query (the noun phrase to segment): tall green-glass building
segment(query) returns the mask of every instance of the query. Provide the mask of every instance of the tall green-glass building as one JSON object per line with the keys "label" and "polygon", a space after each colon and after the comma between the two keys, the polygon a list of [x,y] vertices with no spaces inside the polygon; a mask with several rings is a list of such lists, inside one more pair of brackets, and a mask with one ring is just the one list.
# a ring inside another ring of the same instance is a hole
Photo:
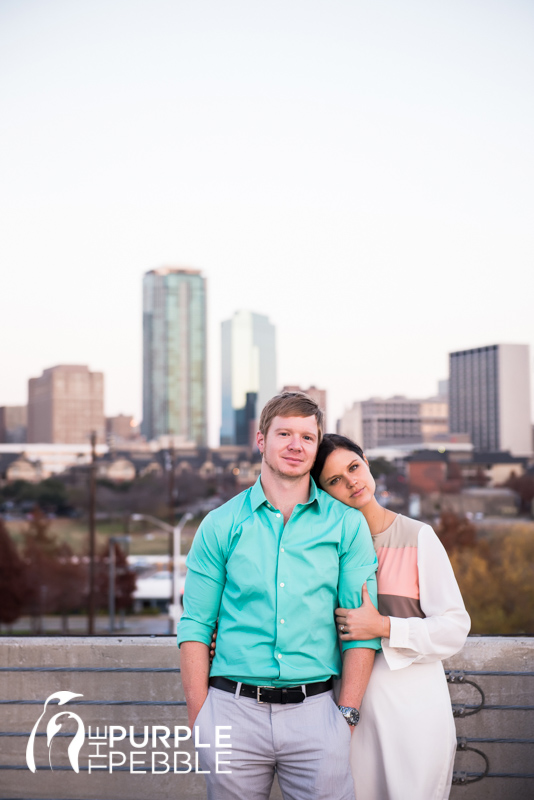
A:
{"label": "tall green-glass building", "polygon": [[161,436],[170,435],[176,438],[177,443],[193,442],[200,446],[207,445],[207,381],[206,282],[199,271],[175,268],[162,268],[145,273],[143,283],[143,412],[142,433],[150,440]]}

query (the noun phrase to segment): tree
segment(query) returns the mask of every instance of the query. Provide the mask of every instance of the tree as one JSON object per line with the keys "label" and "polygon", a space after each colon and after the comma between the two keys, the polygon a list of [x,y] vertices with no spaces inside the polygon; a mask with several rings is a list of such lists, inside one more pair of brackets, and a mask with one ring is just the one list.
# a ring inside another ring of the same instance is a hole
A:
{"label": "tree", "polygon": [[33,512],[28,528],[24,535],[24,547],[23,552],[28,580],[28,591],[26,597],[26,607],[32,618],[32,625],[34,633],[41,633],[43,629],[42,618],[44,614],[61,613],[63,617],[63,630],[67,629],[67,613],[78,610],[81,605],[86,583],[84,571],[74,558],[68,545],[58,543],[55,537],[50,534],[50,521],[42,511],[36,507]]}
{"label": "tree", "polygon": [[475,548],[456,549],[451,556],[451,562],[472,622],[471,632],[479,634],[534,634],[534,537],[531,530],[525,525],[515,525],[510,531],[493,533],[490,539],[478,542]]}
{"label": "tree", "polygon": [[473,548],[476,544],[476,528],[467,518],[459,516],[452,512],[443,512],[439,523],[436,529],[437,534],[446,550],[449,555],[461,548]]}
{"label": "tree", "polygon": [[513,472],[504,484],[504,486],[513,490],[519,495],[521,504],[521,513],[531,513],[532,503],[534,499],[534,475],[531,474],[517,475]]}
{"label": "tree", "polygon": [[23,610],[27,591],[27,577],[24,562],[18,553],[15,545],[10,536],[4,521],[0,517],[0,623],[10,625],[20,617]]}

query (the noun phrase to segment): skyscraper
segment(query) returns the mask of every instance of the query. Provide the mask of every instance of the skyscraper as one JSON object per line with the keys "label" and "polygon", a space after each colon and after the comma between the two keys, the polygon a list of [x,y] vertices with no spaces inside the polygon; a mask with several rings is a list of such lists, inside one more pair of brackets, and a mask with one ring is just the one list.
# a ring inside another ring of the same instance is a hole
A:
{"label": "skyscraper", "polygon": [[149,440],[170,434],[179,442],[193,442],[201,446],[207,444],[207,418],[206,295],[206,282],[198,270],[171,268],[163,268],[146,272],[143,283],[143,413],[142,432]]}
{"label": "skyscraper", "polygon": [[449,385],[450,431],[470,434],[475,450],[482,452],[509,451],[514,455],[528,455],[532,453],[530,407],[530,369],[528,345],[499,344],[449,353],[450,370]]}
{"label": "skyscraper", "polygon": [[249,444],[252,429],[264,405],[276,392],[276,358],[275,329],[266,316],[242,310],[236,312],[232,319],[222,322],[222,368],[221,372],[222,384],[222,409],[221,444]]}
{"label": "skyscraper", "polygon": [[99,372],[90,372],[86,365],[60,365],[44,370],[41,377],[29,379],[28,416],[28,431],[27,442],[35,443],[88,444],[91,432],[95,431],[99,442],[105,442],[104,401],[104,375]]}

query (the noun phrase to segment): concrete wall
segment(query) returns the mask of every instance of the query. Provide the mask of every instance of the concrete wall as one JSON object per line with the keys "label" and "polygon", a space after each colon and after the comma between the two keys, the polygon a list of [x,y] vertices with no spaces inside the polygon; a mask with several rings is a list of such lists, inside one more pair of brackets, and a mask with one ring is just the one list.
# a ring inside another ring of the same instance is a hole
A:
{"label": "concrete wall", "polygon": [[[205,797],[204,781],[200,775],[182,773],[150,774],[150,760],[145,775],[121,771],[98,770],[89,774],[85,768],[96,749],[87,738],[80,755],[80,773],[76,774],[69,765],[67,747],[73,738],[57,736],[52,741],[51,758],[54,771],[50,770],[45,732],[47,723],[54,714],[70,709],[82,718],[86,729],[114,725],[134,728],[139,742],[145,727],[187,725],[179,672],[179,652],[172,637],[124,637],[84,638],[0,638],[0,733],[17,732],[20,736],[0,736],[1,765],[12,769],[0,769],[0,798],[77,800],[162,799],[192,800]],[[471,637],[461,654],[448,661],[446,667],[454,670],[534,672],[534,638]],[[497,710],[490,707],[472,716],[457,719],[457,735],[467,737],[513,739],[534,739],[534,712],[518,710]],[[476,681],[486,694],[486,705],[532,705],[534,677],[465,675],[466,679]],[[453,787],[451,797],[455,800],[495,800],[506,797],[522,800],[534,795],[534,780],[488,777],[470,785]],[[534,773],[531,744],[475,743],[470,745],[485,752],[490,762],[490,773]],[[26,764],[26,748],[30,732],[42,711],[44,701],[51,693],[66,690],[84,696],[58,709],[54,704],[39,725],[34,749],[37,772],[31,773]],[[472,752],[458,753],[455,768],[468,774],[483,771],[482,757]],[[479,695],[474,687],[460,683],[450,686],[452,703],[475,704]],[[134,748],[120,740],[113,749],[128,755]],[[76,730],[75,720],[68,720],[61,732]],[[160,742],[154,750],[158,752],[174,752],[172,740],[169,751]],[[270,799],[280,800],[279,789],[275,787]],[[188,744],[177,749],[191,753],[192,748]],[[117,670],[133,668],[147,671],[121,672]],[[152,748],[148,746],[140,749],[151,755]],[[107,745],[100,749],[107,754]],[[21,704],[20,700],[35,702]]]}

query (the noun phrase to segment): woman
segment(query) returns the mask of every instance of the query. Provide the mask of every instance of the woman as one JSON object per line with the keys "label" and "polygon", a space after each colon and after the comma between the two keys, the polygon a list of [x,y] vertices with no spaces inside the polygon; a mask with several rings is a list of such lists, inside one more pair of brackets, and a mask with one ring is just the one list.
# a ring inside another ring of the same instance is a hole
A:
{"label": "woman", "polygon": [[372,604],[364,586],[361,608],[355,609],[336,609],[336,617],[341,639],[358,641],[382,636],[382,651],[378,653],[362,705],[360,721],[352,736],[351,760],[356,800],[443,800],[449,797],[456,744],[455,727],[442,659],[451,656],[462,648],[469,630],[470,622],[446,552],[430,526],[383,508],[375,498],[376,486],[363,450],[348,438],[328,433],[322,440],[312,474],[318,486],[342,502],[361,511],[367,520],[378,557],[378,611]]}

